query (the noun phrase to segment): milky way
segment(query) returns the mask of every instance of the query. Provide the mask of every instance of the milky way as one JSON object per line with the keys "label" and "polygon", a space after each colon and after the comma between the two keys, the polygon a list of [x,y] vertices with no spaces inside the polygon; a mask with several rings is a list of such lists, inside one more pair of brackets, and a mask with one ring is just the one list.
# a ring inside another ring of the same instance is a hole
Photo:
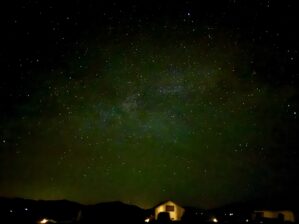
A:
{"label": "milky way", "polygon": [[[278,71],[270,78],[272,70],[286,66],[294,60],[286,49],[277,56],[273,47],[242,34],[233,27],[224,27],[206,22],[196,26],[191,24],[201,20],[188,11],[181,15],[184,22],[189,22],[187,26],[170,24],[166,29],[162,22],[153,22],[138,32],[130,33],[107,26],[107,32],[93,32],[94,27],[85,29],[93,35],[69,41],[71,47],[52,63],[50,55],[44,54],[42,59],[32,54],[28,67],[15,59],[10,59],[9,66],[19,65],[18,69],[12,72],[18,81],[7,79],[1,84],[4,99],[1,123],[0,188],[2,196],[41,199],[59,199],[64,198],[84,203],[119,200],[148,208],[165,199],[172,199],[186,205],[211,207],[233,202],[262,197],[280,196],[296,188],[294,184],[297,157],[295,136],[297,113],[297,89],[292,79],[280,77],[282,71]],[[65,49],[59,45],[57,49]]]}

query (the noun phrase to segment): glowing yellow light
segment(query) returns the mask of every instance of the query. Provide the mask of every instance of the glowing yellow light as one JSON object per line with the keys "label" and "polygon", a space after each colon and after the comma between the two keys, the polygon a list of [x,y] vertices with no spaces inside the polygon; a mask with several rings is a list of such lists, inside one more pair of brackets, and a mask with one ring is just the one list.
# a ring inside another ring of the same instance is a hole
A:
{"label": "glowing yellow light", "polygon": [[150,220],[150,218],[146,218],[145,221],[147,224]]}
{"label": "glowing yellow light", "polygon": [[48,219],[44,219],[40,221],[41,224],[49,222],[48,221]]}
{"label": "glowing yellow light", "polygon": [[213,217],[212,220],[212,222],[217,223],[218,221],[216,217]]}

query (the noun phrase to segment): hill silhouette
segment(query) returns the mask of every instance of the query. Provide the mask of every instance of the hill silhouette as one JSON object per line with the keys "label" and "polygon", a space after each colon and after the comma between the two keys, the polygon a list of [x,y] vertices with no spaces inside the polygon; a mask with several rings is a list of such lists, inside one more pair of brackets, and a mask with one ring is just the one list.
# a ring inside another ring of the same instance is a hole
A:
{"label": "hill silhouette", "polygon": [[[134,224],[143,223],[146,218],[154,214],[154,207],[149,209],[143,209],[135,205],[126,204],[120,201],[106,202],[89,205],[84,205],[79,203],[66,200],[34,200],[18,198],[8,198],[0,197],[0,211],[1,223],[18,223],[31,224],[46,219],[54,220],[58,223],[80,223],[84,224],[103,223],[130,223]],[[292,210],[298,218],[298,207],[292,204],[282,203],[282,201],[272,202],[268,200],[257,200],[255,201],[232,203],[216,208],[207,210],[198,208],[196,207],[184,206],[185,212],[182,218],[182,223],[211,223],[211,217],[216,216],[220,223],[242,223],[246,220],[250,220],[251,215],[254,210]],[[232,213],[234,216],[230,217]]]}

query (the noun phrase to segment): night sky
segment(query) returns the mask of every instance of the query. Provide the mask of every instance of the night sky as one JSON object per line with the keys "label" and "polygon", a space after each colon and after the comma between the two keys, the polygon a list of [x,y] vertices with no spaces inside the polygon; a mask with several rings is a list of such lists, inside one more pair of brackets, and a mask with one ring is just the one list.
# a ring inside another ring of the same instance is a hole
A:
{"label": "night sky", "polygon": [[259,199],[272,200],[287,198],[294,201],[299,199],[297,170],[298,166],[298,61],[299,55],[298,8],[293,1],[250,0],[196,1],[113,1],[79,0],[73,1],[22,0],[12,1],[1,8],[7,13],[3,18],[1,50],[0,113],[0,196],[36,199],[67,199],[86,204],[118,200],[147,208],[169,198],[181,204],[209,208],[235,202]]}

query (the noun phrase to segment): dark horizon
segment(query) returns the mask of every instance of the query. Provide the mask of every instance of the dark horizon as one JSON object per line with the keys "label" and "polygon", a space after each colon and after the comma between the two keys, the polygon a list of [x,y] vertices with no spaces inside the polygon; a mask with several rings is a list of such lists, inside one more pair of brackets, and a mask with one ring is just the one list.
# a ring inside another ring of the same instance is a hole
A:
{"label": "dark horizon", "polygon": [[0,85],[0,196],[45,199],[65,199],[82,203],[95,203],[101,201],[119,201],[146,207],[170,198],[182,204],[210,208],[241,201],[248,201],[260,199],[282,201],[286,199],[294,203],[299,200],[298,167],[298,71],[299,36],[297,30],[299,18],[297,5],[292,1],[277,2],[273,0],[175,1],[113,1],[77,0],[73,2],[17,0],[7,3],[3,31],[3,50],[0,55],[4,68]]}
{"label": "dark horizon", "polygon": [[101,201],[94,203],[83,203],[66,199],[54,199],[50,200],[40,199],[35,199],[16,197],[4,197],[0,196],[0,203],[2,206],[6,206],[9,204],[3,204],[3,201],[9,201],[10,205],[18,206],[25,205],[29,203],[50,203],[48,204],[55,203],[62,203],[66,206],[68,205],[64,203],[68,203],[80,206],[88,206],[107,205],[112,204],[116,205],[120,204],[120,205],[137,207],[144,210],[151,210],[153,209],[162,203],[169,201],[171,201],[183,207],[183,208],[187,208],[192,209],[192,208],[201,210],[206,211],[212,211],[233,210],[243,211],[266,210],[270,210],[274,211],[281,210],[290,210],[296,213],[299,213],[299,207],[297,203],[290,201],[286,200],[279,200],[271,199],[273,200],[259,199],[247,201],[238,201],[221,205],[214,207],[203,207],[195,205],[183,204],[176,200],[170,199],[163,200],[148,207],[143,207],[139,205],[132,203],[117,200],[115,201]]}

